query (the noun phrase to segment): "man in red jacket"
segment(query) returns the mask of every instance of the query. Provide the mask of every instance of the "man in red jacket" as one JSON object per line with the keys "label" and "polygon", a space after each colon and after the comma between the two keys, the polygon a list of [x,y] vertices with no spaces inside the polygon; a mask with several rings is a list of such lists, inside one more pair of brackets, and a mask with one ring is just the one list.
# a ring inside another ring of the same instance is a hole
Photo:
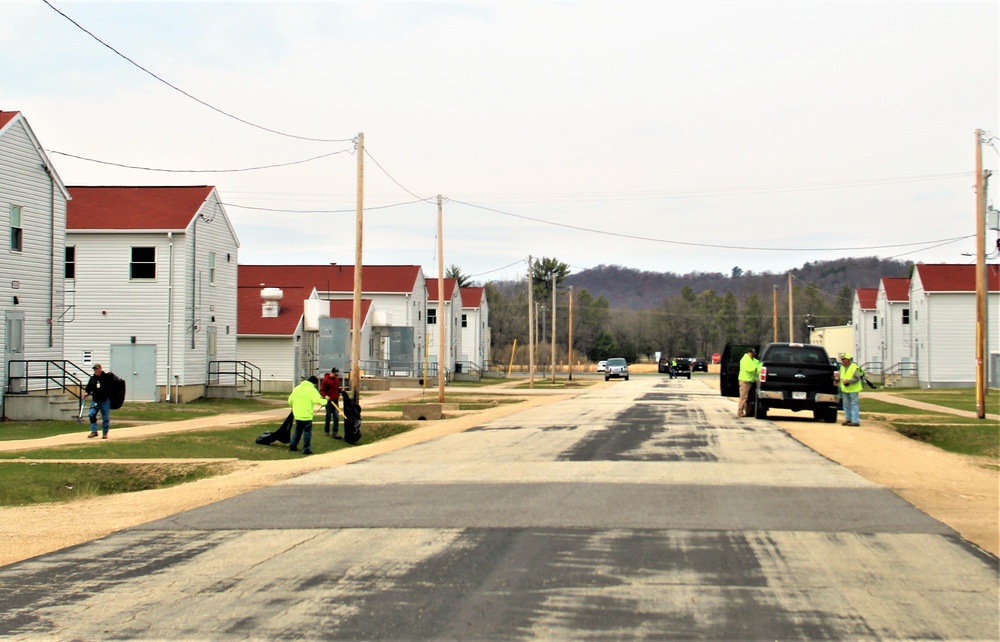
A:
{"label": "man in red jacket", "polygon": [[[325,423],[324,432],[337,439],[342,438],[338,435],[339,427],[339,412],[336,402],[339,398],[341,390],[341,383],[337,368],[333,367],[331,371],[325,374],[320,384],[319,390],[321,395],[327,399]],[[332,434],[330,429],[331,419],[331,415],[333,420],[333,427]]]}

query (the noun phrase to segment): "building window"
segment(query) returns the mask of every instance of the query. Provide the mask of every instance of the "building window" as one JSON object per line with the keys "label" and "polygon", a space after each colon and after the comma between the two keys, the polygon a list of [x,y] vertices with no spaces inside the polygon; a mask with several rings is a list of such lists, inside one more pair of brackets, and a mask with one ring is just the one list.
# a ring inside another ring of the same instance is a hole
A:
{"label": "building window", "polygon": [[462,313],[461,318],[461,327],[466,328],[467,326],[467,315]]}
{"label": "building window", "polygon": [[873,329],[877,330],[878,328],[878,319],[877,315],[875,316],[873,316]]}
{"label": "building window", "polygon": [[902,309],[902,324],[907,326],[910,322],[910,318],[909,309]]}
{"label": "building window", "polygon": [[214,286],[216,283],[215,279],[216,273],[216,252],[210,252],[208,258],[209,284]]}
{"label": "building window", "polygon": [[427,324],[432,325],[437,323],[436,314],[436,309],[427,309]]}
{"label": "building window", "polygon": [[10,210],[10,247],[11,251],[20,252],[23,250],[23,232],[22,225],[21,206],[15,205],[11,205]]}
{"label": "building window", "polygon": [[75,279],[75,246],[69,246],[65,248],[65,262],[64,275],[66,279]]}
{"label": "building window", "polygon": [[156,275],[156,247],[131,247],[130,279],[155,279]]}

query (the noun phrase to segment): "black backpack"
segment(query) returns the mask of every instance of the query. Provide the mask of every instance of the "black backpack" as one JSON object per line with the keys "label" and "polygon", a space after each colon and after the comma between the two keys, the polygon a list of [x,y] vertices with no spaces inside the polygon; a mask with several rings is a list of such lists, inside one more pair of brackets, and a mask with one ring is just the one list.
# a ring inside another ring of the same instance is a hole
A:
{"label": "black backpack", "polygon": [[108,372],[109,377],[111,378],[112,384],[108,397],[110,401],[110,405],[111,409],[120,409],[124,402],[126,394],[126,382],[112,372]]}

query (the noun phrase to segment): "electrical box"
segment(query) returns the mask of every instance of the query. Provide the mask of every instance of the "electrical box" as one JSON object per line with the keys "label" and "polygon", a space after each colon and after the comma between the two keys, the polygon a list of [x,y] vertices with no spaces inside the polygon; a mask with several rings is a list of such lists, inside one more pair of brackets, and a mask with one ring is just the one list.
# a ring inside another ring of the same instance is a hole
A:
{"label": "electrical box", "polygon": [[334,366],[342,373],[349,372],[351,364],[351,338],[350,323],[349,319],[321,317],[318,320],[319,333],[318,337],[319,367],[321,373],[329,372]]}

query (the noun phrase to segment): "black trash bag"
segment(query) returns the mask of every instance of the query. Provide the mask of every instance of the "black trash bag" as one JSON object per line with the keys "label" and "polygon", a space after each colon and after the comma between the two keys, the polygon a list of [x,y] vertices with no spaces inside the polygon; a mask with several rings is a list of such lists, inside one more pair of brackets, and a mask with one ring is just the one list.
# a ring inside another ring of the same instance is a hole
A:
{"label": "black trash bag", "polygon": [[260,434],[255,440],[257,444],[264,445],[269,445],[277,441],[287,445],[291,440],[291,430],[294,423],[294,415],[290,412],[276,432],[266,431]]}
{"label": "black trash bag", "polygon": [[342,391],[344,422],[344,440],[349,444],[356,444],[361,438],[361,406],[352,399],[347,391]]}

